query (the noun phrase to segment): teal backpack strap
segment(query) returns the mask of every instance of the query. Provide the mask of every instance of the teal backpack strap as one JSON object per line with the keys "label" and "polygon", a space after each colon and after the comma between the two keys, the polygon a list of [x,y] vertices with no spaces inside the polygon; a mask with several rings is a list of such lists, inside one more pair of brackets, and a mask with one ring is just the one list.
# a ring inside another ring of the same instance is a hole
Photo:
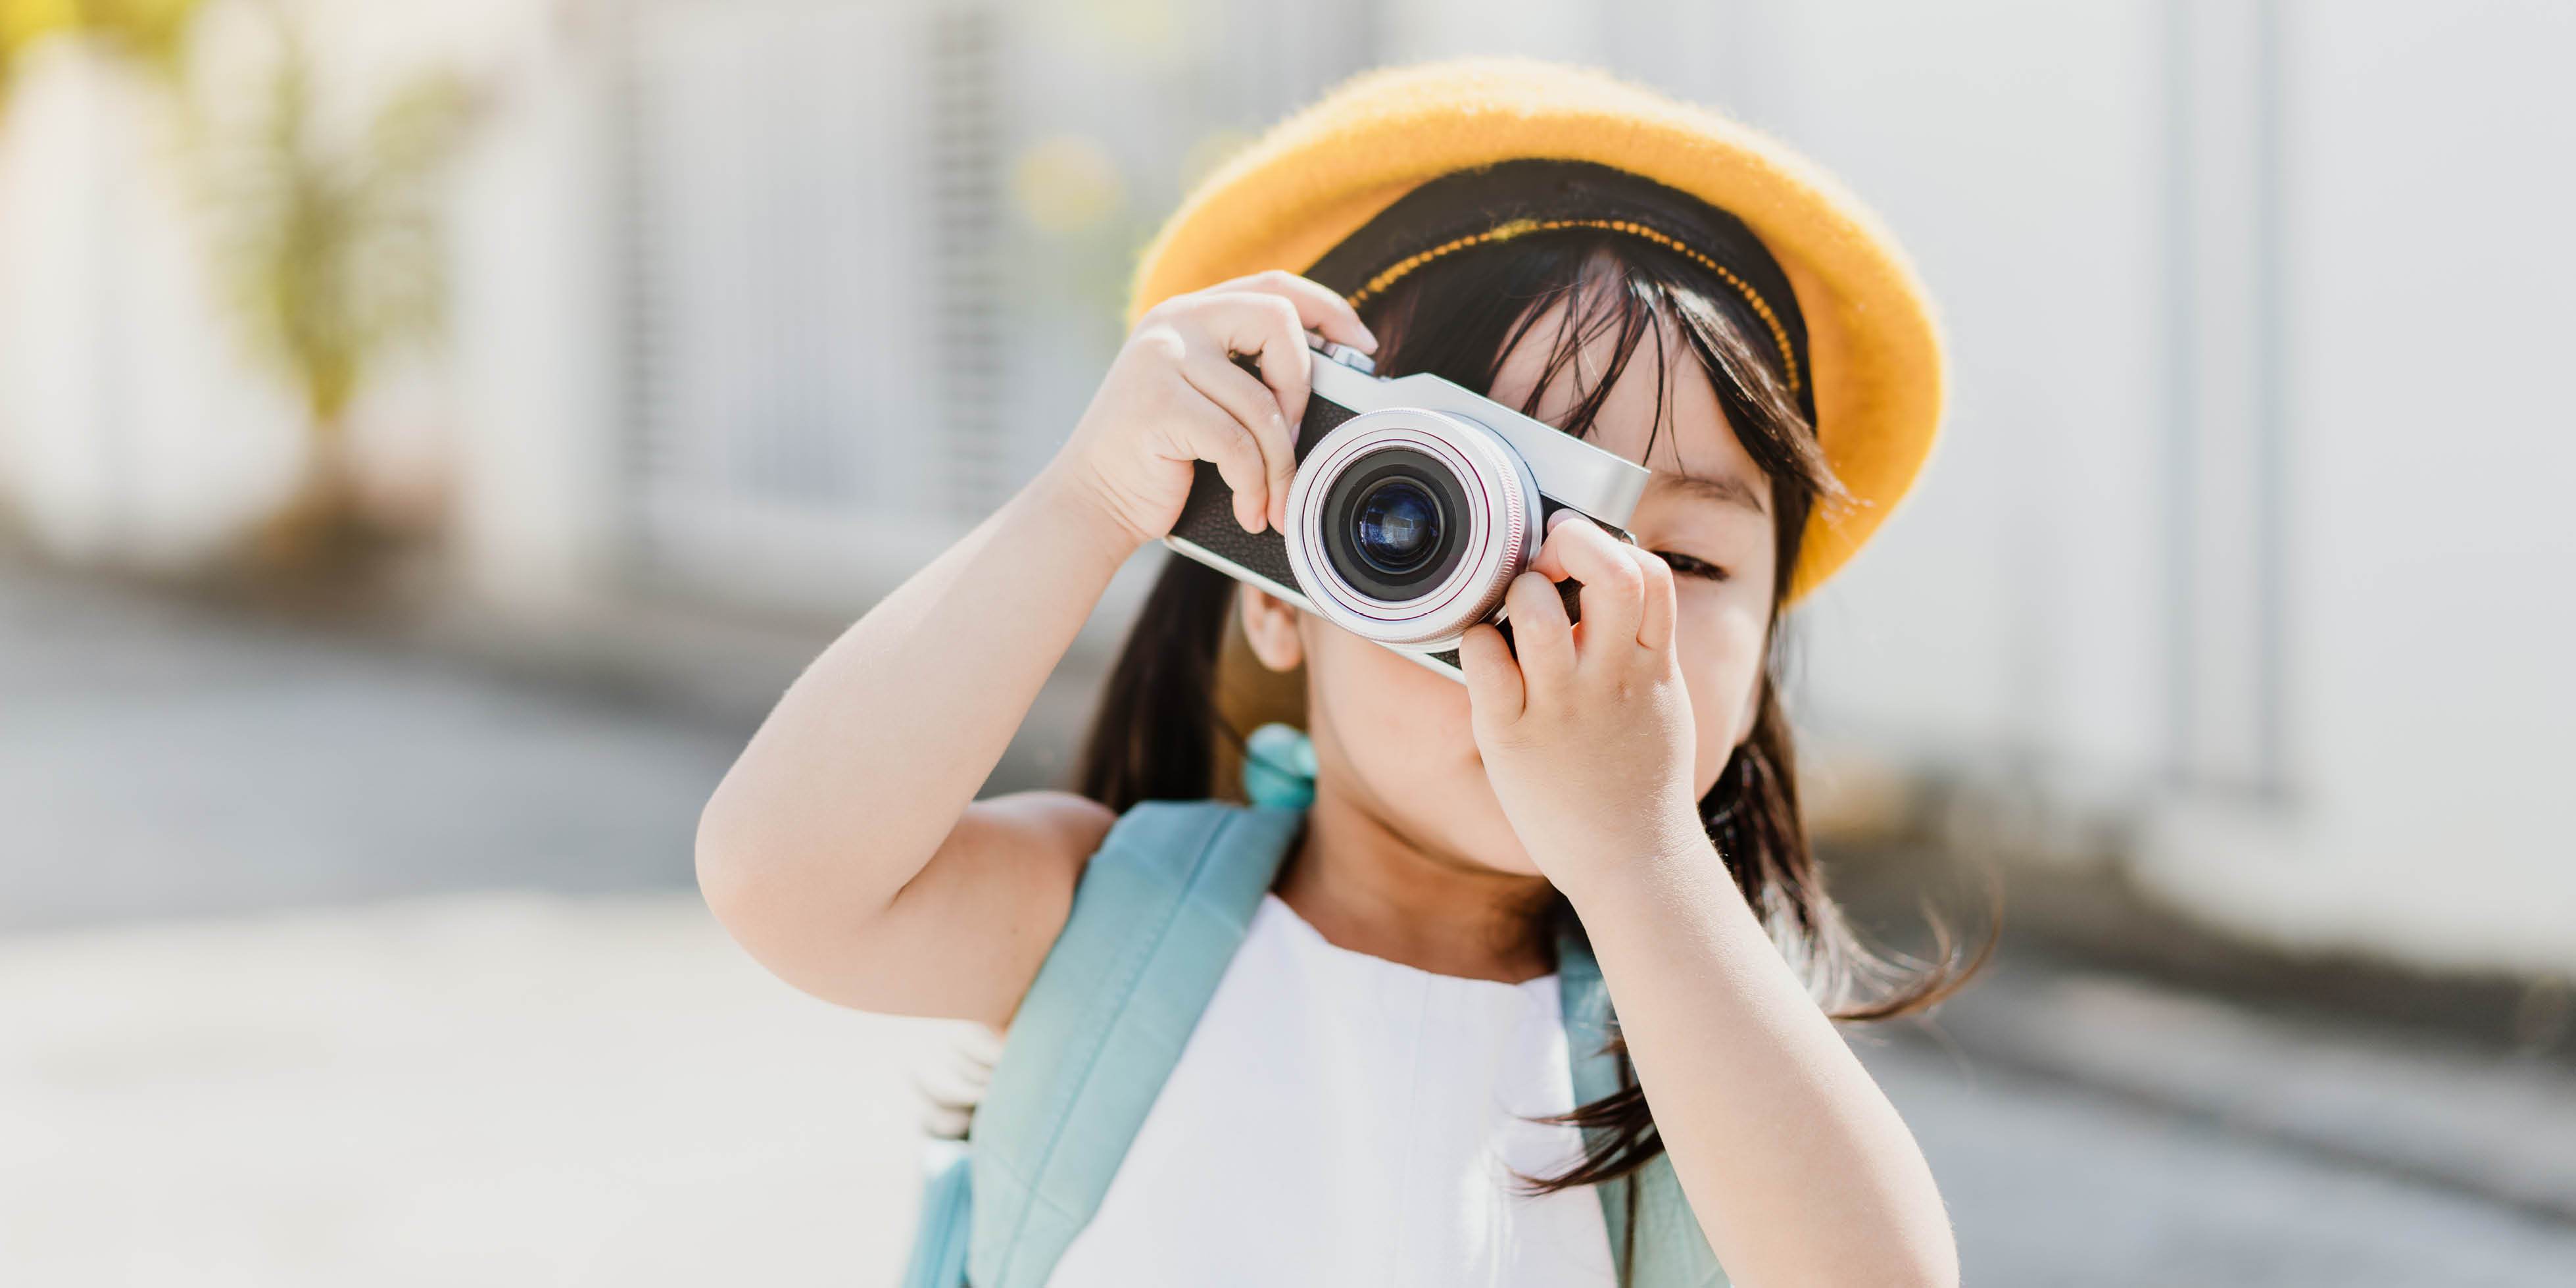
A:
{"label": "teal backpack strap", "polygon": [[[1595,1186],[1602,1204],[1615,1267],[1632,1288],[1721,1288],[1728,1283],[1681,1188],[1667,1152],[1659,1154],[1636,1174],[1638,1201],[1635,1272],[1630,1278],[1624,1236],[1630,1186],[1622,1179]],[[1576,1105],[1590,1104],[1621,1089],[1617,1056],[1599,1052],[1610,1034],[1610,1001],[1595,960],[1582,935],[1569,927],[1560,931],[1557,941],[1561,999]]]}
{"label": "teal backpack strap", "polygon": [[900,1288],[957,1288],[966,1283],[966,1258],[971,1228],[971,1173],[967,1149],[962,1141],[935,1137],[926,1143],[923,1160],[925,1176],[915,1237]]}
{"label": "teal backpack strap", "polygon": [[971,1230],[965,1267],[974,1288],[1040,1288],[1078,1231],[1087,1224],[1230,962],[1299,830],[1304,810],[1203,800],[1139,802],[1117,820],[1079,879],[1067,921],[1015,1015],[987,1091],[970,1124]]}

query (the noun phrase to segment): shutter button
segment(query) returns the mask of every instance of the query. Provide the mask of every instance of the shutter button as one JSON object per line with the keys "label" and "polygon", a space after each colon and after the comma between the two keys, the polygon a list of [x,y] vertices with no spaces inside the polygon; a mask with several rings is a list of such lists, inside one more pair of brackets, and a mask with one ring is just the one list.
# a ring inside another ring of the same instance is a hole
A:
{"label": "shutter button", "polygon": [[1329,359],[1365,375],[1375,375],[1374,362],[1368,355],[1354,348],[1336,342],[1326,341],[1321,344],[1319,352]]}

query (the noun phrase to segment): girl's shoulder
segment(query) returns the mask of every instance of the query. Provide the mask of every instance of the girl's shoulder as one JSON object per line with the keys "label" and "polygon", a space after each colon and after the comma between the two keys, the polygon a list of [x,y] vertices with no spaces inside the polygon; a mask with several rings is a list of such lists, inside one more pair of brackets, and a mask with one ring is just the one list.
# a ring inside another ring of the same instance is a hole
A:
{"label": "girl's shoulder", "polygon": [[1064,791],[1021,791],[971,801],[929,858],[874,918],[838,937],[842,956],[827,974],[830,1000],[879,1013],[975,1020],[1006,1031],[1049,946],[1064,926],[1086,862],[1115,823],[1117,815],[1101,803]]}

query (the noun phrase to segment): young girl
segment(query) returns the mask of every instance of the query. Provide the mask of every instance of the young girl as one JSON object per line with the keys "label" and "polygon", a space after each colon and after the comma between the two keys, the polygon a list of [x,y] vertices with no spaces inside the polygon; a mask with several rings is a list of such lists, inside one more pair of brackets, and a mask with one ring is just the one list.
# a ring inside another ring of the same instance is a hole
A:
{"label": "young girl", "polygon": [[[1106,1031],[1131,997],[1178,972],[1157,949],[1075,983],[1073,956],[1117,951],[1068,927],[1106,912],[1188,836],[1233,836],[1210,862],[1261,875],[1246,917],[1217,931],[1212,990],[1191,997],[1148,1078],[1121,1062],[1020,1073],[1083,1093],[1049,1108],[1129,1101],[1100,1191],[1071,1202],[1045,1252],[977,1262],[978,1284],[1603,1284],[1636,1277],[1762,1284],[1952,1284],[1956,1252],[1933,1180],[1909,1133],[1832,1025],[1916,1010],[1956,985],[1955,969],[1900,979],[1854,945],[1807,850],[1771,663],[1781,610],[1848,558],[1913,479],[1939,420],[1938,333],[1904,259],[1862,211],[1797,157],[1727,121],[1596,74],[1526,60],[1473,60],[1372,73],[1287,121],[1194,193],[1144,257],[1126,343],[1059,453],[1020,493],[857,622],[793,685],[709,802],[698,839],[702,887],[729,930],[775,973],[816,995],[867,1011],[977,1019],[1005,1032],[1002,1062],[1068,1064],[1066,1033]],[[1557,522],[1503,599],[1511,635],[1479,624],[1457,646],[1464,683],[1198,563],[1170,554],[1113,673],[1073,791],[974,797],[1117,567],[1172,529],[1202,460],[1223,477],[1246,533],[1282,524],[1309,383],[1307,332],[1373,355],[1380,376],[1430,371],[1653,470],[1624,542],[1590,521]],[[1023,1240],[1031,1176],[978,1160],[976,1242]],[[1610,1041],[1572,1032],[1577,1000],[1606,989]],[[1244,766],[1246,732],[1273,719],[1302,731]],[[1195,819],[1293,819],[1263,851],[1260,828],[1187,830]],[[1573,622],[1554,582],[1581,583]]]}

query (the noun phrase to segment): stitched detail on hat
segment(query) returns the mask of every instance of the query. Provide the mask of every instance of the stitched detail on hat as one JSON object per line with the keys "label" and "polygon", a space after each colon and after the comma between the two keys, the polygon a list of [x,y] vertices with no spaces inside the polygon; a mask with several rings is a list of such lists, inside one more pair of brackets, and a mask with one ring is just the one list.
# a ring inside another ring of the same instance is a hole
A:
{"label": "stitched detail on hat", "polygon": [[1790,393],[1801,391],[1801,373],[1785,327],[1771,307],[1749,283],[1708,255],[1667,234],[1634,221],[1572,218],[1537,220],[1518,217],[1479,233],[1463,236],[1412,254],[1378,273],[1345,299],[1354,309],[1425,263],[1469,246],[1506,239],[1528,233],[1578,227],[1612,230],[1638,236],[1690,257],[1734,288],[1769,329],[1783,361]]}

